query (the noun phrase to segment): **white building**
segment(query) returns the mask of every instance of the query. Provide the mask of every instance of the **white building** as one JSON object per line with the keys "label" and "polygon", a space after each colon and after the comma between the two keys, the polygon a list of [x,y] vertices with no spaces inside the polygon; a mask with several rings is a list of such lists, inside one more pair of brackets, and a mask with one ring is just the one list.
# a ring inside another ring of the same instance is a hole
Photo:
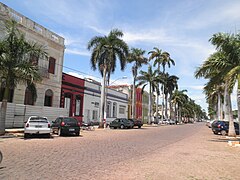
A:
{"label": "white building", "polygon": [[[83,110],[84,115],[83,116],[83,120],[84,122],[95,121],[95,122],[99,121],[100,109],[101,97],[100,99],[101,93],[101,84],[97,82],[86,80],[85,79]],[[105,107],[106,113],[106,121],[109,122],[115,119],[116,118],[127,118],[128,110],[128,95],[124,93],[111,89],[107,88],[106,91],[106,109]]]}
{"label": "white building", "polygon": [[[60,107],[60,99],[62,76],[62,72],[64,52],[65,47],[64,44],[64,38],[49,30],[26,17],[12,9],[0,2],[0,21],[4,21],[8,19],[13,19],[19,23],[19,28],[24,35],[27,40],[37,43],[44,46],[48,54],[49,58],[47,59],[35,59],[34,62],[38,64],[39,70],[42,77],[42,82],[36,84],[37,92],[37,98],[36,102],[33,102],[31,93],[27,88],[25,84],[18,84],[16,88],[11,92],[11,98],[10,102],[18,104],[32,105],[39,106]],[[3,31],[0,31],[0,37],[3,36]]]}

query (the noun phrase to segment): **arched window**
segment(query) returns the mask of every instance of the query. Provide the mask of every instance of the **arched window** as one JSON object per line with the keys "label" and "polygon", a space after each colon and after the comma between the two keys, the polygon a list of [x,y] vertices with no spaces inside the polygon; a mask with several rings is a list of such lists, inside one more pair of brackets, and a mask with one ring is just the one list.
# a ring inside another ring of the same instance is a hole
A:
{"label": "arched window", "polygon": [[44,107],[45,106],[50,106],[51,107],[52,106],[53,94],[52,90],[48,89],[45,93]]}
{"label": "arched window", "polygon": [[32,91],[27,87],[25,91],[25,95],[24,104],[27,105],[34,105],[34,99]]}

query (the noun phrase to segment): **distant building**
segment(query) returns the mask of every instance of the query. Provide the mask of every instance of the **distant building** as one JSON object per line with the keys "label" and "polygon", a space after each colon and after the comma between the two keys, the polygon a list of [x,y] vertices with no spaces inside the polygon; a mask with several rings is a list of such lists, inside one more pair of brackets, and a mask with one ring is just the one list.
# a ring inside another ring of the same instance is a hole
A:
{"label": "distant building", "polygon": [[[28,89],[25,84],[18,84],[16,88],[12,90],[11,95],[10,102],[18,104],[32,105],[39,106],[59,107],[60,103],[61,86],[62,78],[62,72],[64,52],[65,47],[64,44],[64,38],[49,30],[26,17],[12,9],[0,2],[0,21],[4,21],[8,19],[13,19],[20,24],[20,29],[24,34],[26,39],[30,41],[36,42],[45,47],[49,56],[49,59],[34,59],[35,63],[38,65],[40,73],[42,77],[42,82],[36,84],[37,90],[37,98],[36,102],[33,102],[32,94]],[[3,31],[0,31],[0,37],[4,37]],[[1,86],[0,92],[3,92],[3,86]],[[0,96],[0,101],[2,100]]]}
{"label": "distant building", "polygon": [[[109,88],[114,89],[118,91],[123,92],[127,94],[128,94],[129,98],[128,103],[128,118],[132,118],[132,86],[130,85],[118,85],[114,86],[110,86]],[[136,117],[137,119],[141,119],[143,118],[143,114],[142,99],[143,101],[142,96],[142,89],[140,88],[136,88],[136,94],[135,96],[136,100],[136,104],[135,108],[137,109],[135,109]]]}

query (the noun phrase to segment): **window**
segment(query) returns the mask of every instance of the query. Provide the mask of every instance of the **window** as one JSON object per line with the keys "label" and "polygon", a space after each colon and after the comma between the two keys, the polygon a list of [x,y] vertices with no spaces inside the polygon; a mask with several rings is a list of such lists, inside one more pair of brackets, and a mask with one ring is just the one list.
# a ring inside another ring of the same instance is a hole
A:
{"label": "window", "polygon": [[93,110],[92,116],[92,120],[97,120],[98,118],[98,111],[97,110]]}
{"label": "window", "polygon": [[117,103],[113,103],[113,117],[117,117]]}
{"label": "window", "polygon": [[27,87],[25,91],[25,95],[24,104],[27,105],[34,105],[33,92],[32,94],[31,90]]}
{"label": "window", "polygon": [[126,106],[120,105],[119,108],[119,114],[125,114],[125,112]]}
{"label": "window", "polygon": [[49,65],[48,72],[54,74],[55,74],[55,67],[56,59],[55,59],[52,57],[50,57],[49,60]]}
{"label": "window", "polygon": [[47,106],[51,107],[52,105],[53,94],[52,90],[48,89],[45,93],[44,106]]}
{"label": "window", "polygon": [[30,61],[32,65],[37,66],[38,64],[38,57],[33,55],[30,56]]}
{"label": "window", "polygon": [[76,116],[80,116],[80,102],[81,104],[80,96],[76,96],[76,101],[75,114]]}
{"label": "window", "polygon": [[106,116],[107,117],[111,117],[111,102],[109,100],[107,103]]}

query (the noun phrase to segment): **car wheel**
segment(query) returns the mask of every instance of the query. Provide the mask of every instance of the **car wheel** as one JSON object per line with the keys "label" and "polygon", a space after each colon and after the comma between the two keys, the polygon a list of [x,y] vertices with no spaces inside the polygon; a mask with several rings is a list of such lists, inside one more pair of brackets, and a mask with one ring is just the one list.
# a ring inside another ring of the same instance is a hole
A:
{"label": "car wheel", "polygon": [[138,128],[141,128],[141,126],[138,126]]}
{"label": "car wheel", "polygon": [[212,132],[216,135],[219,133],[217,132]]}
{"label": "car wheel", "polygon": [[60,127],[58,130],[58,136],[62,136],[62,131]]}
{"label": "car wheel", "polygon": [[24,138],[29,138],[29,134],[28,133],[24,133]]}
{"label": "car wheel", "polygon": [[79,136],[80,135],[80,131],[78,132],[76,132],[76,136]]}
{"label": "car wheel", "polygon": [[46,135],[48,137],[46,138],[51,138],[51,134],[50,133]]}
{"label": "car wheel", "polygon": [[1,150],[0,153],[0,164],[2,162],[3,156]]}
{"label": "car wheel", "polygon": [[227,132],[225,130],[221,130],[221,135],[226,136]]}
{"label": "car wheel", "polygon": [[123,129],[124,129],[124,125],[121,125],[120,128]]}

